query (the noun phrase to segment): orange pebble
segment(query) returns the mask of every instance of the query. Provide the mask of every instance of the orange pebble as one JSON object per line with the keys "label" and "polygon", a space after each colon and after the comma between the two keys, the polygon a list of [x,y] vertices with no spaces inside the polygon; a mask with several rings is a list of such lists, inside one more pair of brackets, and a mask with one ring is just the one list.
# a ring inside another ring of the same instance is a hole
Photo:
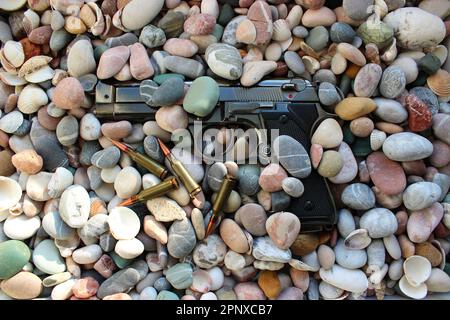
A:
{"label": "orange pebble", "polygon": [[353,64],[350,64],[345,72],[345,73],[349,78],[354,79],[356,78],[356,76],[361,68],[361,67],[356,65],[352,63]]}
{"label": "orange pebble", "polygon": [[280,294],[281,290],[281,286],[277,273],[273,271],[265,270],[261,271],[258,279],[258,283],[259,287],[263,290],[264,294],[269,298],[274,299]]}

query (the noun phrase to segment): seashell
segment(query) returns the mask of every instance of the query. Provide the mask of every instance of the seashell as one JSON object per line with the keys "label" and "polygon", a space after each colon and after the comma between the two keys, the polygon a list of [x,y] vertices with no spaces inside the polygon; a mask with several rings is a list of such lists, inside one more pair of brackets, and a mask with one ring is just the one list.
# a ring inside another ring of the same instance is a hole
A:
{"label": "seashell", "polygon": [[381,283],[382,279],[383,280],[387,273],[389,269],[389,267],[387,264],[383,264],[385,265],[379,270],[370,275],[369,280],[371,284],[375,286]]}
{"label": "seashell", "polygon": [[305,41],[301,40],[300,42],[300,46],[301,50],[305,52],[306,54],[307,55],[312,57],[316,59],[320,59],[320,54],[319,54],[306,43]]}
{"label": "seashell", "polygon": [[53,174],[49,182],[47,187],[48,191],[48,194],[53,198],[58,198],[61,196],[65,189],[66,189],[73,184],[73,174],[67,169],[59,166]]}
{"label": "seashell", "polygon": [[0,1],[0,9],[7,11],[15,11],[21,8],[27,1],[28,0],[4,0]]}
{"label": "seashell", "polygon": [[449,292],[450,290],[450,276],[439,268],[433,268],[429,277],[426,281],[425,283],[427,287],[428,291],[435,292]]}
{"label": "seashell", "polygon": [[17,75],[11,74],[7,72],[3,71],[0,71],[0,80],[4,83],[10,86],[21,86],[27,84],[27,81],[23,78],[22,78]]}
{"label": "seashell", "polygon": [[94,12],[88,4],[84,4],[81,9],[80,12],[80,18],[87,27],[90,28],[93,26],[96,20],[96,16]]}
{"label": "seashell", "polygon": [[7,210],[12,207],[16,205],[20,200],[22,196],[22,190],[18,182],[8,177],[0,176],[0,212]]}
{"label": "seashell", "polygon": [[87,28],[86,26],[81,19],[75,16],[69,16],[65,18],[65,23],[64,27],[66,31],[72,34],[78,35],[86,32]]}
{"label": "seashell", "polygon": [[362,293],[367,289],[369,284],[366,275],[360,270],[353,270],[342,267],[338,265],[334,265],[331,269],[327,270],[320,268],[320,276],[322,280],[336,287],[346,291],[358,293]]}
{"label": "seashell", "polygon": [[24,12],[23,25],[24,31],[28,34],[34,29],[40,26],[40,16],[34,11],[30,9],[28,9],[28,10]]}
{"label": "seashell", "polygon": [[427,78],[427,83],[431,90],[437,95],[441,97],[446,97],[450,96],[450,73],[445,70],[441,69],[432,75]]}
{"label": "seashell", "polygon": [[320,68],[320,64],[318,60],[312,57],[308,56],[301,57],[307,71],[312,75],[316,73]]}
{"label": "seashell", "polygon": [[382,146],[387,137],[386,133],[382,131],[375,129],[374,129],[371,134],[370,137],[370,145],[372,150],[375,151],[379,150]]}
{"label": "seashell", "polygon": [[24,77],[33,73],[46,66],[48,66],[48,63],[53,59],[50,57],[42,55],[38,55],[33,57],[29,59],[23,64],[18,73],[19,77]]}
{"label": "seashell", "polygon": [[441,259],[441,263],[439,266],[440,269],[444,270],[446,262],[445,260],[446,260],[445,258],[447,254],[444,248],[441,243],[437,240],[432,240],[431,243],[440,251],[441,255],[443,258]]}
{"label": "seashell", "polygon": [[25,87],[20,94],[17,103],[18,109],[22,112],[26,114],[31,114],[37,112],[40,108],[48,103],[48,97],[44,90],[38,86],[34,84],[30,84]]}
{"label": "seashell", "polygon": [[7,41],[4,46],[3,51],[4,58],[8,60],[8,61],[13,67],[18,68],[24,63],[25,59],[25,57],[22,45],[20,42],[12,41]]}
{"label": "seashell", "polygon": [[414,287],[417,287],[424,283],[429,277],[431,275],[431,271],[432,267],[430,261],[424,257],[416,255],[413,255],[406,259],[403,265],[404,273],[407,280],[410,285]]}
{"label": "seashell", "polygon": [[284,19],[277,19],[273,24],[273,30],[272,39],[276,41],[285,41],[291,38],[291,29],[288,21]]}
{"label": "seashell", "polygon": [[4,55],[4,49],[1,49],[0,52],[0,62],[4,69],[9,73],[13,74],[17,74],[17,68],[8,61]]}
{"label": "seashell", "polygon": [[406,278],[406,276],[404,276],[400,279],[399,283],[399,287],[402,293],[411,298],[416,299],[423,299],[427,294],[427,287],[425,283],[421,283],[421,284],[415,287],[410,284]]}
{"label": "seashell", "polygon": [[33,73],[25,75],[25,78],[28,82],[33,83],[40,83],[49,80],[53,78],[55,74],[55,70],[54,70],[49,66],[48,65],[41,68],[37,71]]}
{"label": "seashell", "polygon": [[13,111],[9,113],[8,113],[1,118],[0,121],[0,130],[1,130],[7,133],[12,134],[22,125],[24,119],[22,113],[18,111]]}
{"label": "seashell", "polygon": [[[106,34],[109,30],[109,27],[107,27],[107,23],[105,21],[105,17],[102,12],[102,11],[95,2],[89,2],[88,5],[91,9],[95,11],[95,18],[96,18],[94,23],[90,28],[89,30],[95,37],[104,33],[106,28]],[[108,17],[110,23],[111,19],[108,15]]]}
{"label": "seashell", "polygon": [[369,236],[368,231],[365,229],[357,229],[352,232],[345,238],[344,242],[344,246],[349,249],[360,250],[365,248],[369,246],[372,240]]}
{"label": "seashell", "polygon": [[390,63],[393,61],[394,61],[398,54],[397,43],[397,42],[396,38],[393,38],[391,44],[387,46],[386,50],[385,51],[381,56],[380,59],[389,64]]}

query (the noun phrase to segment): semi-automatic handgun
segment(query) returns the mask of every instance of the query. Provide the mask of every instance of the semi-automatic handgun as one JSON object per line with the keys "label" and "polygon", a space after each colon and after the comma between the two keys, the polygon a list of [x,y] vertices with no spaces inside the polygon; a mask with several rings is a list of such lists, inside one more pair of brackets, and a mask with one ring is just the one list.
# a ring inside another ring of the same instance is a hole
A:
{"label": "semi-automatic handgun", "polygon": [[[319,99],[316,86],[310,82],[302,79],[285,79],[283,80],[265,80],[253,87],[248,88],[233,84],[219,84],[220,94],[218,105],[211,114],[204,118],[198,118],[193,115],[189,116],[189,129],[197,121],[201,121],[205,129],[213,127],[234,127],[253,128],[269,132],[273,129],[278,130],[278,135],[288,135],[300,142],[309,153],[311,145],[311,136],[318,124],[325,118],[333,116],[322,109]],[[141,122],[154,120],[158,108],[147,105],[140,96],[139,83],[111,83],[99,82],[96,87],[94,112],[101,121],[114,121],[127,120],[133,122]],[[302,231],[317,231],[330,229],[336,222],[337,217],[335,205],[326,180],[313,170],[307,178],[301,179],[305,188],[304,194],[298,198],[292,198],[289,208],[285,210],[294,213],[300,218],[302,225]]]}

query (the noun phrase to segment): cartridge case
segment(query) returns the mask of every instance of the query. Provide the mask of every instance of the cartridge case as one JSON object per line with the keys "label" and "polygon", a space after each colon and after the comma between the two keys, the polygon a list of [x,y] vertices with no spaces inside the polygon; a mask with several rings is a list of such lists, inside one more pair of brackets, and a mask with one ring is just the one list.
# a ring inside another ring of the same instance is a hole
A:
{"label": "cartridge case", "polygon": [[181,181],[192,198],[196,195],[201,191],[201,188],[193,178],[191,175],[180,161],[171,156],[170,162],[173,171]]}
{"label": "cartridge case", "polygon": [[146,189],[139,193],[138,196],[143,200],[141,201],[153,199],[164,195],[171,191],[179,188],[179,186],[178,182],[175,177],[171,176],[162,182],[156,185]]}
{"label": "cartridge case", "polygon": [[234,177],[230,175],[226,175],[223,180],[219,190],[216,197],[212,210],[213,210],[213,214],[217,214],[221,212],[223,207],[229,196],[234,186],[236,181]]}
{"label": "cartridge case", "polygon": [[157,176],[162,179],[166,177],[168,173],[167,169],[156,161],[146,156],[135,151],[130,150],[128,153],[133,161],[150,171],[153,174]]}

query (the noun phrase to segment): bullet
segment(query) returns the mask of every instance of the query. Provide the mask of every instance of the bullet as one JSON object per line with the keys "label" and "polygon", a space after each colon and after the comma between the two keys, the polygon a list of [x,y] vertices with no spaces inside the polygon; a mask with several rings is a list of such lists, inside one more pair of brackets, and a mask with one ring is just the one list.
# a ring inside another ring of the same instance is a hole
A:
{"label": "bullet", "polygon": [[156,198],[164,195],[171,191],[175,190],[179,188],[178,182],[174,176],[168,178],[162,182],[156,185],[142,191],[138,194],[120,203],[119,206],[129,206],[137,202],[141,202]]}
{"label": "bullet", "polygon": [[216,197],[215,201],[211,210],[211,217],[207,227],[205,237],[208,237],[212,232],[215,226],[218,221],[223,208],[235,184],[236,180],[233,176],[227,174],[224,178],[221,185]]}
{"label": "bullet", "polygon": [[190,195],[191,198],[194,198],[201,190],[201,188],[193,178],[188,171],[181,162],[172,155],[170,151],[164,143],[159,139],[158,140],[161,148],[164,155],[170,163],[174,173],[180,180],[183,184]]}
{"label": "bullet", "polygon": [[168,172],[166,168],[154,160],[143,154],[136,151],[131,147],[123,143],[110,139],[111,142],[117,147],[124,152],[128,154],[133,161],[150,171],[153,174],[157,176],[161,179],[163,179],[167,176]]}

